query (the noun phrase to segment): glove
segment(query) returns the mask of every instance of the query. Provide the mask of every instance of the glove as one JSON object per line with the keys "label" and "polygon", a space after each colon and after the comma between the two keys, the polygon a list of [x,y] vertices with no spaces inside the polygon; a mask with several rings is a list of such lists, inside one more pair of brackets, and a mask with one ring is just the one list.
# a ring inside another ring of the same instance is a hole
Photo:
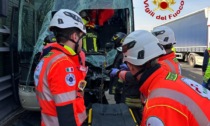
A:
{"label": "glove", "polygon": [[114,77],[117,76],[120,71],[120,70],[116,68],[112,68],[112,69],[110,73],[110,77]]}
{"label": "glove", "polygon": [[129,71],[129,70],[128,66],[124,63],[120,65],[120,70],[124,70]]}

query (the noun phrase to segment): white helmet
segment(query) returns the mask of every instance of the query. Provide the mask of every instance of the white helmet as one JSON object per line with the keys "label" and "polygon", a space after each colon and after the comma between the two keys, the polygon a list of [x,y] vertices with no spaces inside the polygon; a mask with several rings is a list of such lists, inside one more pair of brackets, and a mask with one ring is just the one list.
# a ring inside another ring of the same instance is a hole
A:
{"label": "white helmet", "polygon": [[152,32],[153,34],[154,35],[158,38],[159,42],[161,45],[176,44],[175,37],[174,33],[172,29],[166,26],[160,26],[155,28],[154,28]]}
{"label": "white helmet", "polygon": [[80,15],[73,11],[68,9],[60,9],[60,10],[56,12],[52,19],[50,23],[49,29],[52,30],[52,27],[65,28],[70,28],[74,27],[78,28],[84,33],[86,33],[86,29],[82,21],[82,17],[81,19]]}
{"label": "white helmet", "polygon": [[164,49],[160,43],[158,43],[158,39],[153,35],[149,32],[144,30],[138,30],[129,34],[124,40],[122,47],[123,57],[123,61],[129,62],[130,63],[134,65],[142,65],[149,61],[150,60],[163,54],[167,54],[166,53]]}

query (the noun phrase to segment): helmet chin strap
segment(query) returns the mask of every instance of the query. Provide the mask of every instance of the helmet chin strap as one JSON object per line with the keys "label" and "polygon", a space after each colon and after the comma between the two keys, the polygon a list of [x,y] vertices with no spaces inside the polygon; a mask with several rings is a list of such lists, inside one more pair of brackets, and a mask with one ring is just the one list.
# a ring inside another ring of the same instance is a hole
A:
{"label": "helmet chin strap", "polygon": [[79,45],[80,38],[81,40],[82,38],[84,35],[85,34],[81,35],[77,41],[76,43],[73,39],[68,38],[70,39],[69,40],[75,44],[75,49],[74,50],[77,55],[78,53],[79,62],[81,66],[82,64],[82,60],[80,54],[79,56],[79,52],[77,52]]}
{"label": "helmet chin strap", "polygon": [[154,67],[156,63],[155,60],[152,60],[146,63],[147,64],[142,65],[142,69],[139,71],[134,75],[133,74],[134,78],[138,79],[137,78],[137,76],[142,73],[147,69],[151,67]]}
{"label": "helmet chin strap", "polygon": [[145,71],[145,68],[142,69],[135,74],[132,76],[137,79],[138,75],[139,75]]}
{"label": "helmet chin strap", "polygon": [[72,39],[69,38],[68,40],[69,40],[75,44],[75,48],[73,49],[77,55],[77,52],[79,45],[78,43],[80,39],[77,40],[77,42]]}
{"label": "helmet chin strap", "polygon": [[78,50],[80,38],[81,40],[82,38],[84,35],[85,34],[81,35],[77,41],[75,41],[72,39],[68,38],[68,40],[69,40],[75,44],[75,46],[74,50],[77,55],[79,53],[77,52]]}

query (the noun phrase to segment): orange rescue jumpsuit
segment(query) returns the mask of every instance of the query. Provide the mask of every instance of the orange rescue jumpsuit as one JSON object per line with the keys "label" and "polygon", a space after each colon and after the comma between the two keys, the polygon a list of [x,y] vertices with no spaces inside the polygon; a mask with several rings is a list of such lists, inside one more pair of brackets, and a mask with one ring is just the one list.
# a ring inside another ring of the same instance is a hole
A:
{"label": "orange rescue jumpsuit", "polygon": [[159,57],[158,61],[166,70],[174,73],[181,74],[181,67],[177,59],[176,60],[176,56],[174,52],[171,52],[171,53],[164,55],[160,57]]}
{"label": "orange rescue jumpsuit", "polygon": [[164,68],[160,67],[154,71],[146,77],[145,81],[142,82],[142,86],[140,87],[140,91],[142,94],[142,98],[145,104],[141,126],[205,126],[210,125],[210,108],[209,110],[210,102],[210,92],[201,85],[194,81],[177,74],[166,71]]}
{"label": "orange rescue jumpsuit", "polygon": [[84,103],[84,99],[82,95],[81,91],[79,91],[78,85],[83,81],[85,77],[83,73],[85,72],[84,66],[80,65],[78,55],[71,55],[76,53],[70,48],[65,48],[65,46],[60,45],[56,43],[52,45],[52,50],[48,54],[43,57],[37,66],[34,75],[34,77],[36,88],[37,97],[41,108],[41,112],[42,118],[41,126],[79,126],[83,123],[86,118],[86,109]]}

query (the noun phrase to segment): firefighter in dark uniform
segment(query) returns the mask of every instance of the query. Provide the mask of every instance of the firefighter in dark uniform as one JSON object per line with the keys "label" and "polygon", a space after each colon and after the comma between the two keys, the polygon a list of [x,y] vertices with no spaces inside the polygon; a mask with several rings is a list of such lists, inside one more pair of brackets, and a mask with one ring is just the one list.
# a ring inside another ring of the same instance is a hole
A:
{"label": "firefighter in dark uniform", "polygon": [[98,52],[99,45],[98,38],[98,34],[95,28],[93,27],[95,26],[89,25],[87,23],[86,27],[87,33],[83,38],[83,49],[87,52]]}
{"label": "firefighter in dark uniform", "polygon": [[[113,66],[115,68],[119,68],[120,70],[120,65],[121,65],[123,61],[122,62],[123,58],[122,49],[121,47],[123,38],[127,35],[126,34],[121,32],[116,33],[113,37],[112,36],[111,42],[114,43],[114,48],[117,49],[117,53],[115,58]],[[111,76],[110,85],[109,92],[110,94],[114,94],[114,98],[117,104],[122,103],[122,98],[121,100],[122,96],[123,86],[123,81],[121,80],[116,76],[112,77]]]}
{"label": "firefighter in dark uniform", "polygon": [[89,20],[91,20],[89,15],[86,11],[82,11],[80,14],[86,27],[87,34],[83,37],[83,48],[85,52],[98,52],[98,50],[100,46],[98,39],[98,33],[95,22],[91,21]]}
{"label": "firefighter in dark uniform", "polygon": [[35,69],[35,68],[39,62],[41,58],[47,54],[49,52],[50,52],[49,48],[48,48],[51,44],[56,42],[56,38],[55,38],[54,34],[49,34],[51,35],[47,35],[44,39],[43,43],[41,44],[43,44],[41,49],[40,49],[38,53],[35,54],[33,63],[32,67],[34,71]]}
{"label": "firefighter in dark uniform", "polygon": [[[140,99],[140,95],[139,88],[140,86],[137,81],[130,72],[129,69],[125,63],[123,63],[123,56],[122,51],[118,51],[118,53],[115,60],[114,65],[110,73],[111,81],[110,86],[111,84],[110,93],[110,94],[114,94],[116,103],[125,103],[132,111],[138,123],[142,122],[141,121],[142,116],[141,114],[143,109],[143,105],[141,100]],[[120,45],[120,47],[122,43],[121,41]],[[114,36],[113,38],[115,38]]]}

